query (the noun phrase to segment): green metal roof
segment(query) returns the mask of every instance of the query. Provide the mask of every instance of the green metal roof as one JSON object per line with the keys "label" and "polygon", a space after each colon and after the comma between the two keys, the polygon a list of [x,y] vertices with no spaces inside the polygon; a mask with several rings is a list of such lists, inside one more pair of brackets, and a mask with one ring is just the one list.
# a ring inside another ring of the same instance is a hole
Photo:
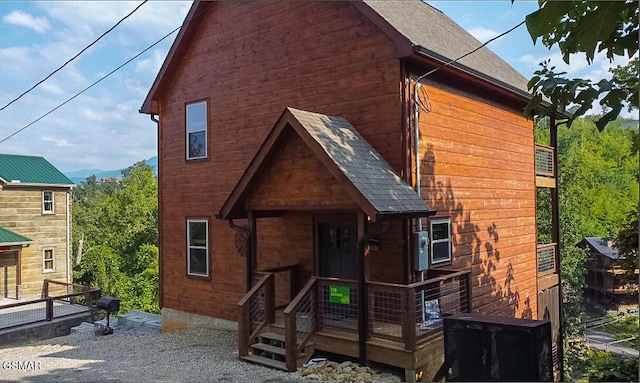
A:
{"label": "green metal roof", "polygon": [[29,244],[33,242],[32,240],[26,237],[6,229],[0,227],[0,244],[5,246],[10,245],[18,245]]}
{"label": "green metal roof", "polygon": [[55,185],[61,185],[70,186],[74,183],[45,159],[42,157],[32,156],[16,155],[0,154],[0,181],[7,183],[14,181],[24,184]]}

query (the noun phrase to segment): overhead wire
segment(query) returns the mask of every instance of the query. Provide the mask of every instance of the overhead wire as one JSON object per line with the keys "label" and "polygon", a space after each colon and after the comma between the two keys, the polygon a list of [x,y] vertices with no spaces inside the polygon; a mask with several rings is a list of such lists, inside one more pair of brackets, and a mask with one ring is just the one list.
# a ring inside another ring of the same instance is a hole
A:
{"label": "overhead wire", "polygon": [[[14,132],[8,136],[0,140],[0,144],[3,143],[14,136],[25,130],[65,105],[113,74],[152,48],[183,27],[187,25],[205,11],[208,7],[195,14],[181,25],[168,33],[148,47],[96,81],[60,104],[39,117],[35,120]],[[440,69],[450,65],[455,62],[477,51],[497,39],[506,35],[524,24],[526,20],[523,21],[506,31],[488,40],[476,48],[424,74],[419,77],[415,80],[417,82]]]}
{"label": "overhead wire", "polygon": [[0,112],[6,109],[6,108],[22,98],[24,96],[32,91],[66,66],[94,45],[100,40],[112,31],[125,20],[133,14],[149,0],[145,0],[138,5],[135,9],[122,18],[114,25],[102,34],[92,42],[67,61],[44,78],[25,91],[5,105],[0,108]]}
{"label": "overhead wire", "polygon": [[47,112],[28,124],[2,139],[0,145],[14,136],[25,130],[49,115],[68,103],[81,95],[85,92],[104,80],[125,66],[163,41],[178,30],[187,25],[193,20],[199,16],[209,8],[207,7],[197,13],[177,27],[143,50],[119,66],[100,78],[71,97]]}
{"label": "overhead wire", "polygon": [[458,61],[474,53],[497,39],[502,37],[510,33],[522,25],[527,21],[525,19],[518,24],[506,31],[488,40],[476,48],[464,54],[441,65],[422,75],[415,80],[417,82],[433,73]]}

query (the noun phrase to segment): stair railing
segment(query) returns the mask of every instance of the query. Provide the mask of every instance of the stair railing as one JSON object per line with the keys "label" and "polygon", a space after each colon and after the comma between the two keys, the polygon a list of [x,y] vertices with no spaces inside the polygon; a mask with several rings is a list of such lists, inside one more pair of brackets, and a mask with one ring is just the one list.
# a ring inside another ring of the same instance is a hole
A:
{"label": "stair railing", "polygon": [[284,311],[285,325],[285,345],[286,349],[285,360],[287,371],[295,371],[297,368],[298,357],[305,349],[309,341],[316,330],[317,326],[317,280],[312,277],[296,297],[291,302]]}
{"label": "stair railing", "polygon": [[263,276],[245,296],[241,300],[238,304],[239,306],[238,339],[239,357],[243,357],[248,355],[250,346],[258,336],[263,328],[267,325],[275,322],[275,281],[273,273],[268,273]]}

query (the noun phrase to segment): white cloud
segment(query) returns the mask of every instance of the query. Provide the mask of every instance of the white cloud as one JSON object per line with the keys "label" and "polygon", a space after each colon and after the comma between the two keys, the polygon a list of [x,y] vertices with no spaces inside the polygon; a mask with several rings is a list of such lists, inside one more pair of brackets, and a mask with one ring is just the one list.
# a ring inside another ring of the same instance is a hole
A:
{"label": "white cloud", "polygon": [[494,37],[500,34],[500,32],[486,28],[482,27],[476,27],[468,30],[468,32],[478,40],[484,43],[485,42]]}
{"label": "white cloud", "polygon": [[27,27],[39,33],[43,33],[49,30],[51,26],[47,18],[45,17],[35,17],[25,12],[20,10],[16,10],[7,15],[3,16],[2,20],[4,23],[9,24]]}
{"label": "white cloud", "polygon": [[55,147],[68,147],[73,146],[65,139],[57,138],[49,136],[42,136],[40,139],[45,142],[49,143],[53,143]]}

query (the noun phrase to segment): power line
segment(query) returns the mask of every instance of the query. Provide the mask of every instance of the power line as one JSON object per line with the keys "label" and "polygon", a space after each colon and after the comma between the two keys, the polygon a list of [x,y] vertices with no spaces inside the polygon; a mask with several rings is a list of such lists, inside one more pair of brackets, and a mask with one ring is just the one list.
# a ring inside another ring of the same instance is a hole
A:
{"label": "power line", "polygon": [[35,120],[14,132],[8,136],[0,140],[0,144],[4,143],[4,142],[28,128],[41,120],[76,98],[99,83],[137,58],[148,51],[155,46],[180,29],[188,24],[207,10],[208,6],[187,20],[181,25],[171,31],[142,51],[137,54],[93,83],[77,93],[76,94],[39,117]]}
{"label": "power line", "polygon": [[0,109],[2,111],[14,103],[33,90],[38,86],[47,80],[70,63],[78,57],[83,53],[94,45],[105,36],[112,31],[125,20],[138,10],[142,6],[149,0],[145,0],[140,4],[132,11],[121,19],[114,25],[109,29],[103,33],[96,39],[91,43],[84,48],[74,56],[65,62],[63,65],[56,69],[44,78],[15,98],[8,103]]}
{"label": "power line", "polygon": [[504,36],[513,31],[522,25],[527,21],[523,19],[520,23],[506,31],[490,39],[476,48],[462,55],[457,58],[450,61],[422,75],[415,80],[417,82],[431,74],[460,60],[472,54],[499,38]]}

